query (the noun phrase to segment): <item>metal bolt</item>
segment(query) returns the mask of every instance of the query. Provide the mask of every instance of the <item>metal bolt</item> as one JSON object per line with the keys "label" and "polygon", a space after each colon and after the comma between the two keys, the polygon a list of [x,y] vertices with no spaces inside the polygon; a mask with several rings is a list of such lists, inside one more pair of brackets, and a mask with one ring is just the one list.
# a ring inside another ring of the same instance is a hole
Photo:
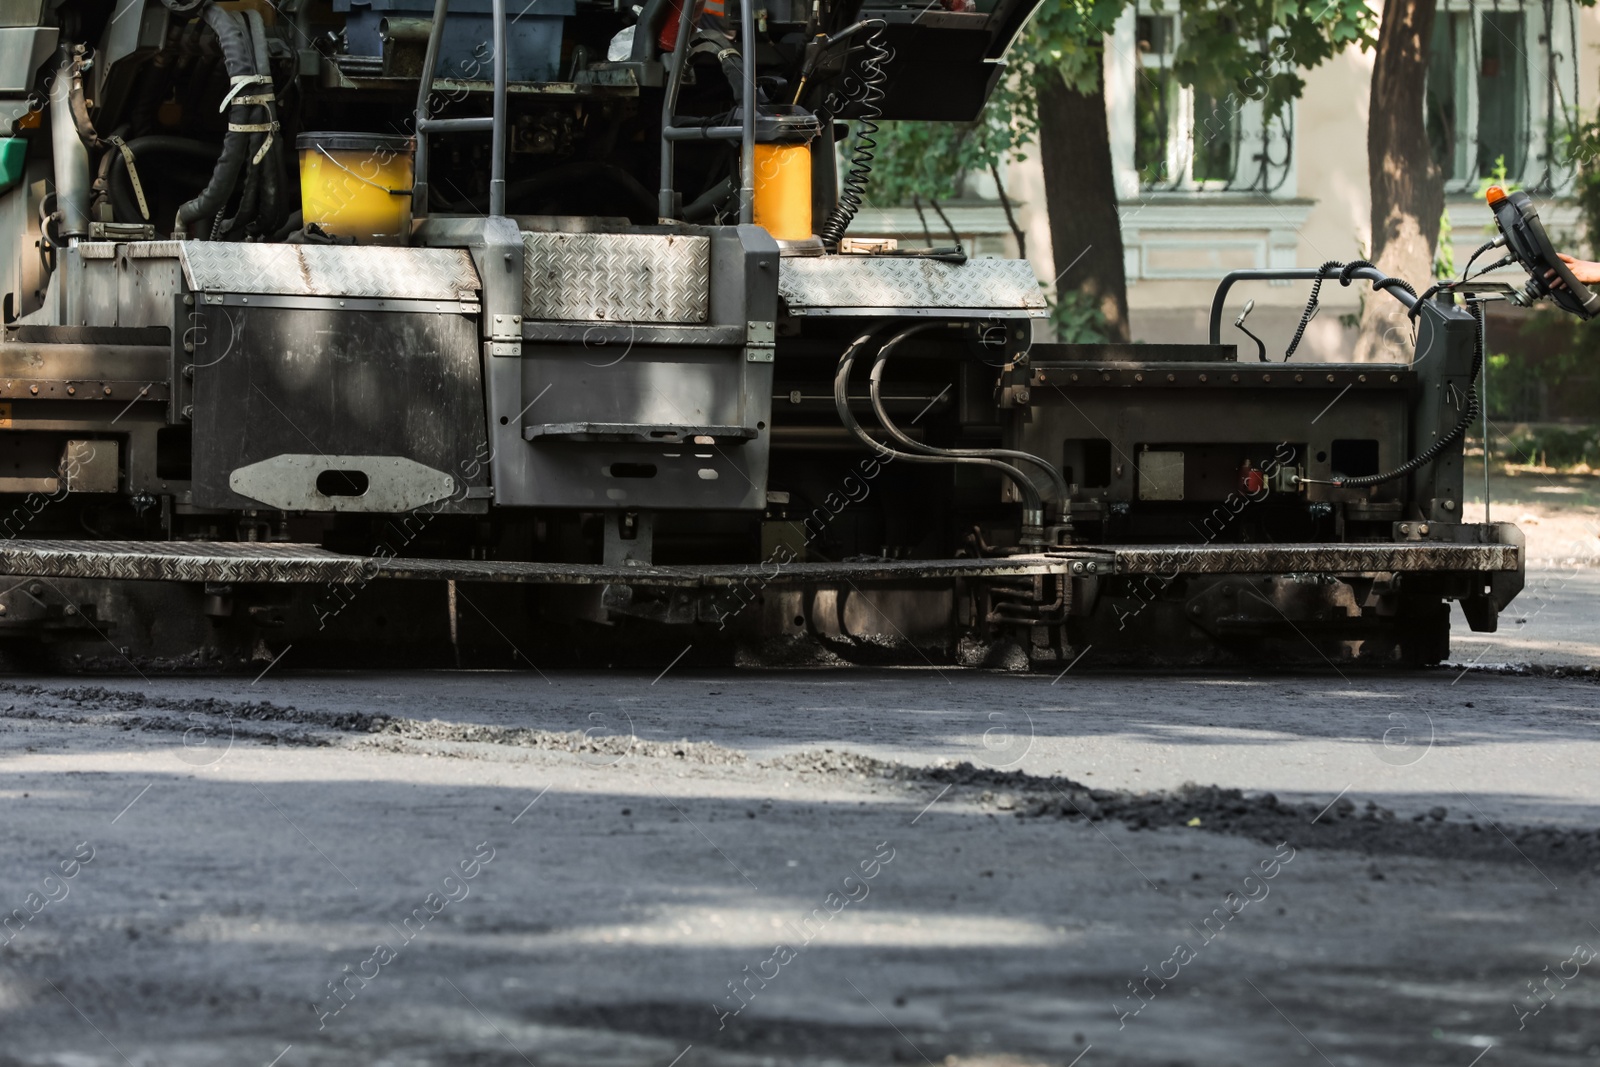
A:
{"label": "metal bolt", "polygon": [[1398,383],[1400,379],[1398,374],[1391,374],[1389,378],[1391,383]]}
{"label": "metal bolt", "polygon": [[66,387],[68,395],[75,395],[76,391],[75,386],[70,385]]}
{"label": "metal bolt", "polygon": [[1089,573],[1096,573],[1098,569],[1096,562],[1090,562],[1085,566]]}
{"label": "metal bolt", "polygon": [[1170,372],[1167,376],[1167,382],[1176,382],[1176,375]]}
{"label": "metal bolt", "polygon": [[1423,524],[1418,527],[1420,533],[1424,535],[1428,534],[1430,528],[1427,524]]}
{"label": "metal bolt", "polygon": [[1199,381],[1203,383],[1208,381],[1208,376],[1204,373],[1199,374]]}
{"label": "metal bolt", "polygon": [[1271,373],[1264,373],[1262,376],[1262,380],[1265,382],[1271,382]]}
{"label": "metal bolt", "polygon": [[1304,382],[1304,377],[1300,374],[1296,374],[1293,379],[1297,382]]}
{"label": "metal bolt", "polygon": [[43,590],[42,584],[35,582],[30,585],[29,589],[29,593],[34,596],[38,596],[42,594]]}
{"label": "metal bolt", "polygon": [[39,387],[35,384],[30,386],[30,393],[36,395],[37,395],[39,391]]}
{"label": "metal bolt", "polygon": [[1231,377],[1231,381],[1236,383],[1240,381],[1240,376],[1237,374],[1233,374]]}
{"label": "metal bolt", "polygon": [[1072,373],[1070,376],[1070,380],[1074,382],[1079,381],[1079,375],[1076,373]]}
{"label": "metal bolt", "polygon": [[1367,382],[1367,377],[1364,373],[1358,376],[1358,380],[1361,384]]}
{"label": "metal bolt", "polygon": [[1453,511],[1456,507],[1454,500],[1447,500],[1442,503],[1445,511]]}
{"label": "metal bolt", "polygon": [[1074,562],[1071,567],[1072,574],[1082,574],[1085,569],[1085,565],[1081,562]]}
{"label": "metal bolt", "polygon": [[112,388],[109,386],[103,386],[103,395],[108,396],[108,397],[112,395]]}
{"label": "metal bolt", "polygon": [[7,612],[7,608],[5,604],[0,604],[0,616],[4,616]]}
{"label": "metal bolt", "polygon": [[1136,373],[1133,379],[1137,382],[1143,382],[1144,378],[1143,373]]}
{"label": "metal bolt", "polygon": [[1331,373],[1326,375],[1326,380],[1330,383],[1335,381],[1335,376]]}
{"label": "metal bolt", "polygon": [[1410,524],[1401,524],[1400,528],[1401,534],[1410,534]]}

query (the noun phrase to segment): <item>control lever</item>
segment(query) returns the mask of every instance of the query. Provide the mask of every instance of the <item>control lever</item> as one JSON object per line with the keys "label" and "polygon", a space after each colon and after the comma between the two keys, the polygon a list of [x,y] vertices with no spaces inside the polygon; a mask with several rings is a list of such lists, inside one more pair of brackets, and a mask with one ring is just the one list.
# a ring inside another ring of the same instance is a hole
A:
{"label": "control lever", "polygon": [[1268,362],[1265,344],[1263,340],[1246,328],[1244,324],[1249,314],[1254,310],[1254,300],[1248,300],[1241,313],[1235,321],[1234,326],[1253,340],[1257,345],[1259,362],[1264,363]]}

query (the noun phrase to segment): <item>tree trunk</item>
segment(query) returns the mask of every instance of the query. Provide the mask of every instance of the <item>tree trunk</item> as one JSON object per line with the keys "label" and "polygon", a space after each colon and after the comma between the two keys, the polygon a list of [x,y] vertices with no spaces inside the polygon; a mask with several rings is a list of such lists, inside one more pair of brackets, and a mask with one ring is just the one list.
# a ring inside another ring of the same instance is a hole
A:
{"label": "tree trunk", "polygon": [[1130,340],[1124,262],[1102,74],[1092,94],[1079,93],[1055,78],[1039,93],[1039,147],[1059,296],[1073,290],[1084,293],[1104,315],[1110,340]]}
{"label": "tree trunk", "polygon": [[[1428,63],[1428,48],[1435,12],[1435,0],[1385,0],[1371,86],[1368,123],[1369,182],[1371,195],[1372,261],[1384,272],[1411,282],[1419,291],[1430,282],[1443,207],[1443,177],[1432,156],[1425,123],[1424,94]],[[1387,294],[1367,293],[1356,357],[1360,360],[1407,360],[1410,331],[1402,307]]]}

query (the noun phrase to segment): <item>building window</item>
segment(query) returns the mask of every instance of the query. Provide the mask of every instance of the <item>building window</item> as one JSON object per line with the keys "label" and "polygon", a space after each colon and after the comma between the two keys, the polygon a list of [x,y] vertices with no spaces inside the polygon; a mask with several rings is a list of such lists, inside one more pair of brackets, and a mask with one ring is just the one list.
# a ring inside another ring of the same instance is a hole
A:
{"label": "building window", "polygon": [[1135,73],[1133,161],[1141,186],[1148,190],[1277,192],[1288,170],[1290,147],[1288,129],[1282,122],[1265,129],[1260,104],[1242,90],[1221,98],[1181,85],[1171,69],[1181,36],[1181,17],[1142,9],[1133,22],[1137,61]]}
{"label": "building window", "polygon": [[1432,31],[1425,101],[1427,136],[1449,191],[1474,193],[1481,181],[1504,167],[1507,178],[1551,192],[1564,188],[1571,175],[1561,174],[1554,140],[1570,120],[1577,101],[1573,43],[1575,21],[1570,2],[1519,3],[1505,0],[1489,5],[1471,0],[1441,0]]}

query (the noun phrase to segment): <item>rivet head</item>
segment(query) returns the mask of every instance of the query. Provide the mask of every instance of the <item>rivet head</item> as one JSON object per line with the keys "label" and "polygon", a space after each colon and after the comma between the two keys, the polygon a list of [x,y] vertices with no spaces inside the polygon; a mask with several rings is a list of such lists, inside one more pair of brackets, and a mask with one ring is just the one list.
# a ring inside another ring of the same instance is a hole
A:
{"label": "rivet head", "polygon": [[1167,382],[1176,382],[1176,375],[1173,373],[1169,373],[1167,376]]}
{"label": "rivet head", "polygon": [[1358,381],[1362,383],[1367,382],[1367,377],[1364,373],[1358,376]]}
{"label": "rivet head", "polygon": [[103,386],[103,395],[108,396],[112,396],[112,388],[109,386]]}
{"label": "rivet head", "polygon": [[36,395],[39,391],[39,387],[35,384],[30,386],[30,393]]}
{"label": "rivet head", "polygon": [[1326,375],[1326,380],[1330,383],[1335,381],[1335,376],[1331,373]]}
{"label": "rivet head", "polygon": [[1398,374],[1391,374],[1389,380],[1393,383],[1398,383],[1400,379]]}
{"label": "rivet head", "polygon": [[1108,382],[1112,379],[1110,373],[1102,373],[1102,381]]}
{"label": "rivet head", "polygon": [[1262,376],[1262,380],[1265,382],[1271,382],[1272,378],[1270,373],[1264,373]]}
{"label": "rivet head", "polygon": [[76,391],[75,386],[69,385],[66,390],[69,395],[75,395]]}
{"label": "rivet head", "polygon": [[1208,381],[1208,376],[1202,372],[1199,376],[1199,381],[1204,382]]}
{"label": "rivet head", "polygon": [[1072,373],[1070,376],[1070,380],[1074,382],[1079,381],[1079,375],[1076,373]]}
{"label": "rivet head", "polygon": [[1231,374],[1231,382],[1239,382],[1241,377],[1237,374]]}
{"label": "rivet head", "polygon": [[1143,373],[1136,373],[1133,379],[1137,382],[1143,382],[1144,378]]}
{"label": "rivet head", "polygon": [[1296,374],[1293,379],[1297,382],[1304,382],[1304,377],[1300,374]]}

